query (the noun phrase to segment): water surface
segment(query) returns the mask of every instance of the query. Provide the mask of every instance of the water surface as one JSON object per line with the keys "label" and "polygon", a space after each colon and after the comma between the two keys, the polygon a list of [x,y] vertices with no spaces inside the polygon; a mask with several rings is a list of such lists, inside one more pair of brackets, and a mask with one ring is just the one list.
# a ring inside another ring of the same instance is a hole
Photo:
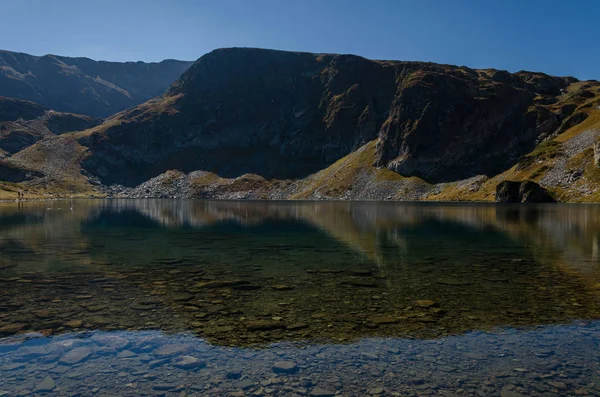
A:
{"label": "water surface", "polygon": [[600,395],[600,268],[598,264],[600,205],[513,206],[509,205],[401,203],[186,201],[176,200],[80,200],[0,205],[0,397],[36,393],[70,396],[205,395],[345,395],[503,395]]}

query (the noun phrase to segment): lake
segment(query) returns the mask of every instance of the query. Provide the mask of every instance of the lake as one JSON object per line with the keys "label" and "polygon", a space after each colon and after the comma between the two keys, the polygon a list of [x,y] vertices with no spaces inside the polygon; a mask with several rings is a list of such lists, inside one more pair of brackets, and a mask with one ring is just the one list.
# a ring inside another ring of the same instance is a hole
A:
{"label": "lake", "polygon": [[600,396],[600,205],[513,205],[369,202],[275,202],[114,199],[11,203],[0,203],[0,396],[54,395],[61,396],[475,396]]}

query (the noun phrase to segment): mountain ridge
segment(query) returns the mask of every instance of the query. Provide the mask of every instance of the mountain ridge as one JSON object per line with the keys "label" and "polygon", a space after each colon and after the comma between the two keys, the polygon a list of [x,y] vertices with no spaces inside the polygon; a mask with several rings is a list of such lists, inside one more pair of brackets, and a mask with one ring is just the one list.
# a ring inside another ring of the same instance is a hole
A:
{"label": "mountain ridge", "polygon": [[139,104],[163,93],[192,62],[172,60],[151,63],[139,62],[123,62],[95,61],[85,57],[78,58],[53,55],[34,56],[29,54],[0,50],[0,95],[25,100],[29,100],[60,111],[84,114],[97,117],[106,117],[125,109]]}
{"label": "mountain ridge", "polygon": [[[99,192],[139,197],[292,198],[392,199],[493,200],[491,193],[502,178],[518,178],[544,182],[545,174],[561,156],[563,143],[557,142],[583,125],[594,132],[600,103],[600,83],[525,71],[515,72],[410,61],[374,61],[353,55],[319,54],[248,48],[217,49],[199,58],[163,95],[118,113],[92,129],[54,138],[52,144],[36,145],[12,156],[12,162],[44,173],[38,159],[53,157],[49,147],[71,145],[73,156],[69,168],[76,191],[101,185]],[[579,169],[587,197],[594,197],[597,191],[594,172]],[[555,194],[569,201],[577,199],[554,182],[547,184]],[[549,157],[544,142],[554,142],[562,148]],[[576,153],[588,165],[590,152],[587,148]],[[585,140],[593,155],[595,133]]]}

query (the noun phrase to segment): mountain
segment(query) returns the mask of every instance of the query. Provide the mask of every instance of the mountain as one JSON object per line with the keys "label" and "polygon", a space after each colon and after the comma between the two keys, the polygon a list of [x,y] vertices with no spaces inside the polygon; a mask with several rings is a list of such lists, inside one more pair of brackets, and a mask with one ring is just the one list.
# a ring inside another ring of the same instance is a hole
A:
{"label": "mountain", "polygon": [[38,56],[0,50],[0,95],[35,102],[58,111],[83,114],[98,117],[106,117],[125,109],[137,105],[163,93],[192,63],[183,61],[167,60],[157,63],[131,62],[120,63],[116,62],[95,61],[87,58],[71,58],[52,55]]}
{"label": "mountain", "polygon": [[[600,126],[600,83],[594,81],[581,82],[571,77],[554,77],[542,73],[522,71],[515,73],[491,69],[477,70],[466,67],[419,62],[369,60],[354,55],[314,54],[246,48],[218,49],[198,59],[163,95],[110,117],[103,124],[85,131],[62,135],[18,152],[9,159],[12,166],[33,169],[46,176],[36,183],[47,187],[57,180],[67,181],[71,193],[97,185],[102,193],[142,197],[210,197],[215,198],[328,199],[494,200],[496,187],[504,180],[537,181],[561,201],[600,201],[600,173],[595,161],[595,145]],[[53,173],[58,167],[62,170],[59,178]]]}
{"label": "mountain", "polygon": [[57,112],[32,102],[10,98],[0,97],[0,180],[15,182],[42,175],[41,173],[31,172],[27,169],[23,170],[2,160],[4,158],[20,151],[34,144],[43,139],[51,139],[57,135],[69,132],[83,130],[94,127],[102,123],[102,120],[86,116],[67,113]]}

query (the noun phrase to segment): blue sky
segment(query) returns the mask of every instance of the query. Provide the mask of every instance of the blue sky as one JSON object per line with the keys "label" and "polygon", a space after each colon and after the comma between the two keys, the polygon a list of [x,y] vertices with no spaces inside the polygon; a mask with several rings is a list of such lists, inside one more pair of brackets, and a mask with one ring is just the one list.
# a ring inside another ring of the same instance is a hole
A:
{"label": "blue sky", "polygon": [[0,48],[40,55],[50,53],[69,56],[85,56],[93,59],[121,61],[132,60],[157,61],[167,58],[194,60],[214,48],[240,46],[316,52],[350,53],[378,59],[418,60],[463,65],[480,68],[491,67],[513,71],[524,70],[542,71],[553,75],[572,75],[582,79],[600,79],[600,0],[264,0],[0,0]]}

